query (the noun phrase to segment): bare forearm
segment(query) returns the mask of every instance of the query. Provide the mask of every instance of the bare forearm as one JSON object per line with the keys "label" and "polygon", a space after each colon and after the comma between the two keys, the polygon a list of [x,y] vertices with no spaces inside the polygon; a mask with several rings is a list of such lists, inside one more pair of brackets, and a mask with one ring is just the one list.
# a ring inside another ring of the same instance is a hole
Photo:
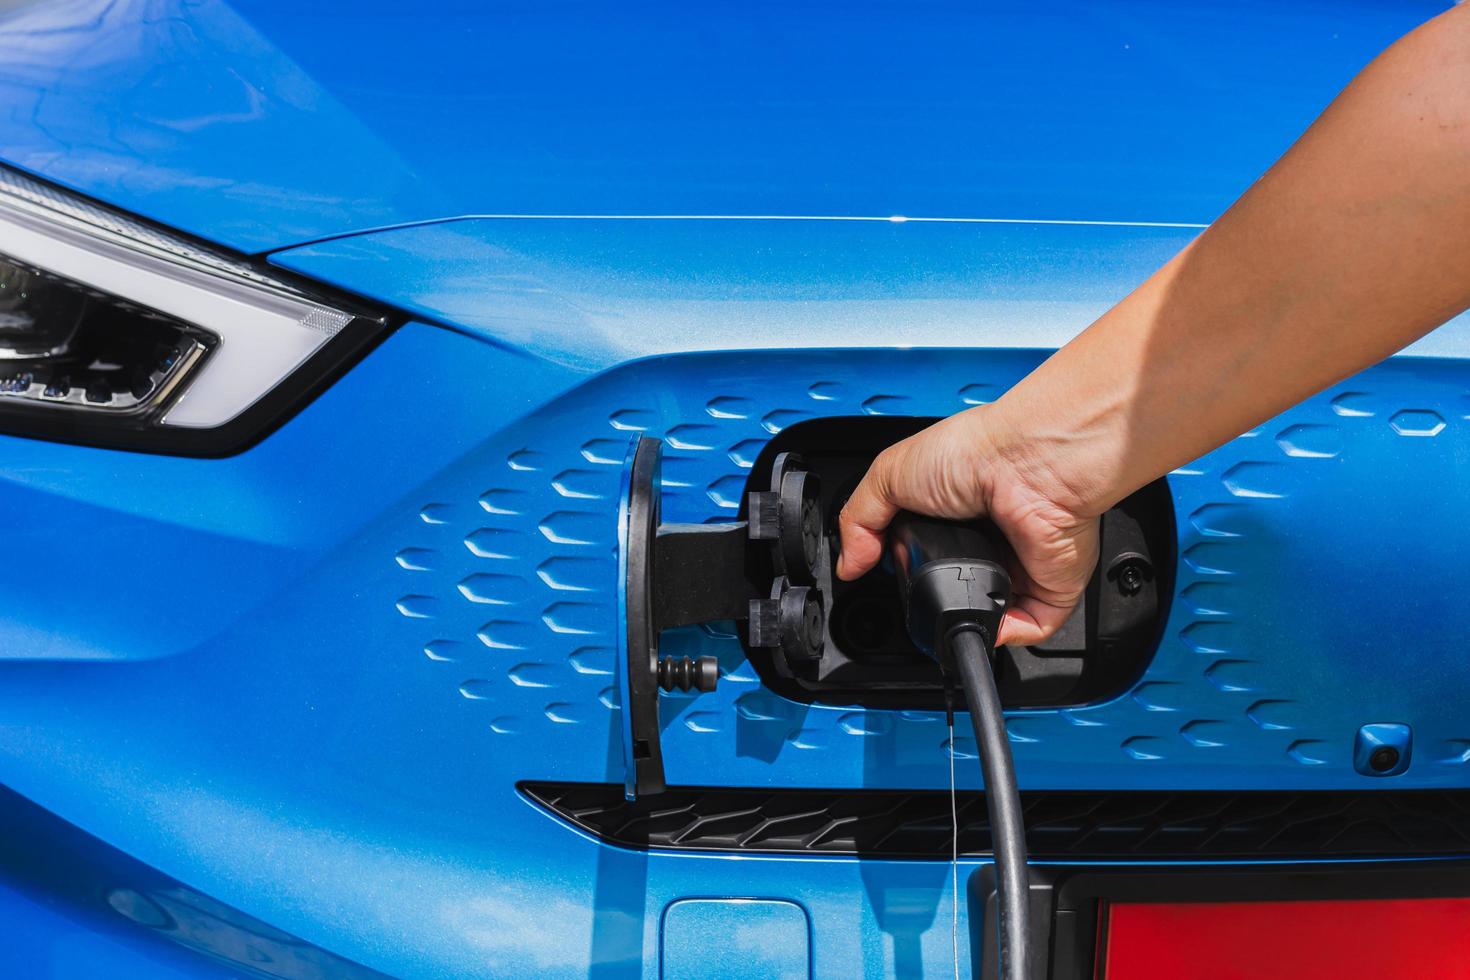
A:
{"label": "bare forearm", "polygon": [[1367,68],[1296,145],[1214,225],[1139,288],[994,404],[952,416],[883,451],[842,510],[840,576],[854,579],[878,563],[885,529],[899,509],[958,519],[989,515],[1013,545],[1013,598],[1000,634],[1002,642],[1035,643],[1061,626],[1083,593],[1097,559],[1100,513],[1136,488],[1221,444],[1302,399],[1395,351],[1470,305],[1470,6],[1454,8],[1401,41]]}
{"label": "bare forearm", "polygon": [[1022,468],[1038,468],[1069,489],[1080,512],[1099,512],[1139,486],[1259,423],[1301,399],[1385,357],[1470,305],[1470,6],[1453,9],[1410,35],[1371,64],[1285,156],[1200,238],[995,405],[989,426]]}

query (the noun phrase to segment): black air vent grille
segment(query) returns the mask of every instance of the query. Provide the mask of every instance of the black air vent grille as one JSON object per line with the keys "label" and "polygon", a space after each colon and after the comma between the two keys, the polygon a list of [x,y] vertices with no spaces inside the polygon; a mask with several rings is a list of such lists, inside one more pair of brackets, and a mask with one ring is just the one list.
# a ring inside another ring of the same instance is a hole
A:
{"label": "black air vent grille", "polygon": [[[1042,860],[1289,859],[1470,855],[1470,791],[1379,791],[1375,792],[1033,792],[1023,794],[1031,857]],[[526,796],[557,816],[606,841],[633,848],[859,855],[890,858],[948,859],[950,851],[949,797],[947,791],[795,790],[671,788],[661,796],[628,803],[619,784],[522,783]],[[983,795],[963,792],[959,797],[960,851],[969,855],[989,854],[991,842]]]}

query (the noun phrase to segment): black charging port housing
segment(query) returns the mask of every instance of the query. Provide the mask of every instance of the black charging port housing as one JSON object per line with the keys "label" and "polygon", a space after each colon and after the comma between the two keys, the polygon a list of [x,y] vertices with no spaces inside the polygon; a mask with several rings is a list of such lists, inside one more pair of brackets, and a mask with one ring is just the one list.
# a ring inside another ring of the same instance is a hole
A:
{"label": "black charging port housing", "polygon": [[[1006,707],[1062,707],[1098,702],[1126,690],[1144,671],[1156,648],[1172,591],[1176,557],[1174,511],[1166,480],[1160,479],[1136,492],[1103,516],[1100,564],[1076,613],[1059,632],[1039,647],[1003,648],[996,654],[1000,695]],[[821,661],[800,677],[777,669],[771,649],[747,647],[747,654],[765,684],[785,697],[802,702],[898,709],[942,710],[945,703],[944,684],[938,665],[915,648],[905,632],[904,612],[892,570],[882,566],[854,583],[834,581]],[[767,490],[778,454],[799,452],[805,467],[819,478],[826,525],[824,541],[836,559],[838,513],[872,461],[884,448],[929,426],[935,419],[883,417],[842,417],[806,421],[786,428],[767,445],[754,464],[746,489]]]}

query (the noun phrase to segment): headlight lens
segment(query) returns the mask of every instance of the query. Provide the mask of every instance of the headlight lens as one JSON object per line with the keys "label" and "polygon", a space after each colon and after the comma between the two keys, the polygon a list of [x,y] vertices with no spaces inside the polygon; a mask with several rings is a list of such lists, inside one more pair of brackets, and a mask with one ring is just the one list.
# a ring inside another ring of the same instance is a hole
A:
{"label": "headlight lens", "polygon": [[322,296],[261,265],[143,223],[14,172],[0,168],[0,430],[118,447],[210,455],[230,453],[250,444],[356,357],[386,330],[386,318]]}
{"label": "headlight lens", "polygon": [[162,405],[218,344],[217,336],[174,319],[89,291],[80,284],[0,257],[0,402],[16,400],[33,405],[77,407],[103,413],[140,415],[153,406]]}

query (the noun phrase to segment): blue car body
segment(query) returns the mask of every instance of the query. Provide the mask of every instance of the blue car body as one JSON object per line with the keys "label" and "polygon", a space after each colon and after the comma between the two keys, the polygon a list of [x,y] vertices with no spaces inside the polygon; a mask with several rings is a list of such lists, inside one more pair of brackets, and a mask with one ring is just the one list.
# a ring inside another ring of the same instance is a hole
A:
{"label": "blue car body", "polygon": [[[994,399],[1214,220],[1377,52],[1442,4],[954,5],[354,5],[86,0],[14,6],[0,13],[0,161],[100,201],[400,312],[399,326],[331,387],[249,450],[206,460],[0,436],[0,497],[9,559],[0,565],[0,772],[4,809],[55,861],[10,856],[0,877],[1,971],[13,976],[776,976],[950,976],[952,878],[947,861],[623,849],[557,818],[517,789],[525,781],[620,783],[618,508],[628,446],[639,433],[664,438],[665,519],[702,523],[732,518],[760,448],[793,423],[832,416],[939,416]],[[1470,470],[1470,320],[1460,317],[1400,356],[1302,404],[1170,476],[1180,556],[1168,619],[1148,670],[1122,695],[1078,708],[1016,711],[1010,733],[1023,790],[1448,790],[1470,786],[1470,613],[1454,588],[1469,572],[1459,490]],[[777,789],[944,790],[949,784],[944,714],[797,704],[767,690],[727,631],[690,627],[665,638],[666,650],[718,656],[724,677],[717,693],[664,699],[663,749],[670,783]],[[1354,732],[1384,722],[1413,727],[1412,761],[1390,780],[1354,768]],[[963,920],[958,953],[979,957]],[[974,754],[964,719],[953,748]]]}

